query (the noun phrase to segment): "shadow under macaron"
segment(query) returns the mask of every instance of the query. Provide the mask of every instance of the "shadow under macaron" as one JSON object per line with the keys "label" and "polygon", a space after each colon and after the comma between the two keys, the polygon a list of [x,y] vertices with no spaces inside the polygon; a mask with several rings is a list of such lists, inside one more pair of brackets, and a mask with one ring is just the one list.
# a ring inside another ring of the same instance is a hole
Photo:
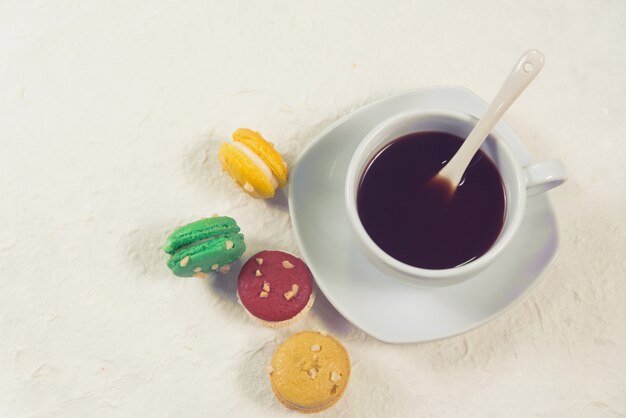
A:
{"label": "shadow under macaron", "polygon": [[230,271],[223,273],[218,271],[210,274],[210,276],[207,280],[208,285],[212,293],[224,300],[228,300],[234,304],[238,304],[237,289],[237,279],[244,261],[243,262],[243,257],[230,264]]}
{"label": "shadow under macaron", "polygon": [[308,315],[314,315],[323,324],[322,328],[330,334],[336,336],[340,339],[347,338],[355,332],[355,331],[360,331],[344,318],[332,305],[319,289],[316,290],[316,296],[314,305]]}
{"label": "shadow under macaron", "polygon": [[275,192],[274,197],[269,199],[265,199],[266,204],[271,207],[280,210],[284,212],[288,212],[289,210],[287,192],[287,185],[283,188],[278,188]]}

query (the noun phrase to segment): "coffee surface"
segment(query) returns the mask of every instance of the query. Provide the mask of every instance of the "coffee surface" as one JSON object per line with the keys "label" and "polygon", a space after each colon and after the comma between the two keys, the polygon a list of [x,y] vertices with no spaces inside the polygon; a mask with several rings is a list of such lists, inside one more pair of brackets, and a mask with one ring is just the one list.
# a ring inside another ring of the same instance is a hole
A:
{"label": "coffee surface", "polygon": [[374,242],[383,250],[396,259],[412,266],[431,269],[444,269],[463,265],[479,257],[489,250],[500,234],[504,223],[506,200],[504,187],[496,166],[481,149],[474,157],[454,195],[450,197],[445,188],[431,180],[458,150],[463,140],[456,136],[441,132],[418,132],[401,137],[389,144],[374,157],[362,175],[357,195],[357,208],[362,224]]}

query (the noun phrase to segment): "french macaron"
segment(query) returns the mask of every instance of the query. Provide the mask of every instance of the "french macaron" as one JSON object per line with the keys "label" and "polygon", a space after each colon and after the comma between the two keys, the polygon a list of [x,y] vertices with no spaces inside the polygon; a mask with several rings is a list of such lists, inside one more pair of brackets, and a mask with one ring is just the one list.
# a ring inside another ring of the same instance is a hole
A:
{"label": "french macaron", "polygon": [[329,408],[341,399],[345,391],[349,381],[351,369],[349,355],[344,346],[336,339],[322,332],[312,331],[305,331],[293,335],[288,338],[277,348],[267,369],[273,391],[278,401],[288,408],[304,413],[317,413]]}
{"label": "french macaron", "polygon": [[223,143],[218,152],[218,156],[225,171],[249,194],[257,198],[272,198],[277,188],[285,186],[288,176],[288,165],[270,142],[265,140],[260,133],[244,128],[239,128],[232,135],[233,143]]}
{"label": "french macaron", "polygon": [[313,277],[307,265],[300,259],[288,253],[280,251],[261,251],[250,258],[243,266],[238,276],[237,291],[239,300],[248,313],[263,325],[275,328],[289,325],[298,321],[308,312],[313,304],[315,297]]}
{"label": "french macaron", "polygon": [[224,273],[230,270],[230,264],[236,260],[244,253],[246,248],[243,234],[240,233],[240,229],[235,220],[226,216],[217,216],[209,218],[205,218],[178,228],[167,238],[163,250],[171,256],[166,264],[176,276],[208,278],[208,273],[219,270]]}

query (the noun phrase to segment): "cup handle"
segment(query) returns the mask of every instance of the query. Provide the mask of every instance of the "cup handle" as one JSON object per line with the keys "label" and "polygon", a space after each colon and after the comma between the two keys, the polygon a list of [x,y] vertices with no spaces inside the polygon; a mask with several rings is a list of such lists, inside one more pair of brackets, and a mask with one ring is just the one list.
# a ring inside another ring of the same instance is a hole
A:
{"label": "cup handle", "polygon": [[522,170],[525,176],[527,192],[527,196],[532,196],[547,191],[564,183],[567,179],[567,175],[563,164],[560,160],[555,159],[551,160],[548,160],[524,167]]}

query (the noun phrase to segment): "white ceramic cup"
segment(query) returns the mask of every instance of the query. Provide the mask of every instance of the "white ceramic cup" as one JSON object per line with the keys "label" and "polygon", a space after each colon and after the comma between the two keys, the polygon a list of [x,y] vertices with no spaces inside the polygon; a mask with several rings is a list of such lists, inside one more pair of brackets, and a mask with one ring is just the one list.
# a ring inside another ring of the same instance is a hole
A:
{"label": "white ceramic cup", "polygon": [[361,222],[357,209],[357,197],[358,187],[365,169],[370,162],[384,146],[398,138],[411,133],[423,131],[437,131],[450,133],[465,139],[476,123],[476,118],[462,112],[440,109],[410,111],[391,117],[374,128],[363,140],[355,152],[348,167],[345,189],[345,200],[348,217],[357,241],[368,258],[375,266],[388,275],[409,280],[414,283],[438,286],[455,284],[471,277],[484,269],[500,255],[511,241],[523,221],[527,197],[544,192],[565,182],[567,177],[562,163],[558,160],[548,160],[522,168],[495,128],[480,149],[487,154],[497,167],[505,187],[506,203],[505,219],[501,233],[493,245],[484,255],[462,266],[445,269],[427,269],[411,266],[392,257],[381,249],[370,237]]}

